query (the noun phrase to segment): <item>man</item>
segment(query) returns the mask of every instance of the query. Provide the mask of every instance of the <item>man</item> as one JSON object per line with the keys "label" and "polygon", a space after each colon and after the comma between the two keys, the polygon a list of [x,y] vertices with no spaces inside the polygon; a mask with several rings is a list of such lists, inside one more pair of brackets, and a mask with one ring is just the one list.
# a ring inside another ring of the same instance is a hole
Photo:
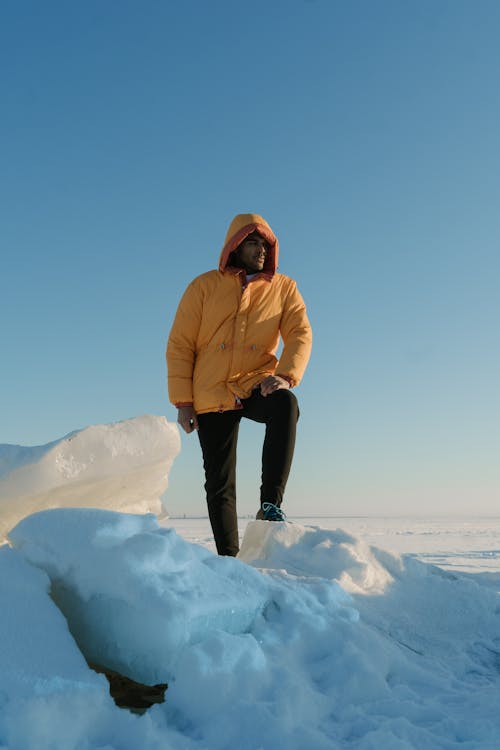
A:
{"label": "man", "polygon": [[[278,241],[268,223],[258,214],[240,214],[231,222],[220,257],[219,269],[207,272],[193,280],[182,297],[170,334],[167,347],[168,380],[170,401],[178,408],[178,422],[187,434],[197,430],[203,455],[209,516],[219,555],[236,556],[239,550],[236,505],[236,450],[239,422],[243,416],[266,425],[262,459],[261,507],[256,517],[266,520],[283,520],[284,515],[280,509],[294,451],[296,424],[299,413],[297,401],[289,389],[300,382],[310,355],[312,336],[304,302],[293,280],[276,272],[278,260]],[[275,356],[281,336],[284,345],[279,360]]]}

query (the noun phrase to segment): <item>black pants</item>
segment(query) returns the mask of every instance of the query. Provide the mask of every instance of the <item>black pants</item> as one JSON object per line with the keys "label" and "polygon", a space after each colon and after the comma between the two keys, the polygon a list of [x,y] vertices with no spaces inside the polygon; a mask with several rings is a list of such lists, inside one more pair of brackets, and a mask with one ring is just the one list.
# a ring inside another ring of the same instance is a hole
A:
{"label": "black pants", "polygon": [[249,398],[242,400],[242,409],[227,411],[222,413],[214,412],[198,415],[199,428],[198,433],[203,455],[206,482],[205,487],[210,520],[218,553],[222,555],[236,556],[239,550],[236,505],[236,454],[239,423],[243,416],[266,425],[262,456],[262,481],[260,493],[260,502],[271,502],[280,507],[291,466],[295,443],[296,425],[299,414],[297,399],[288,389],[280,389],[265,397],[261,395],[260,390],[256,388]]}

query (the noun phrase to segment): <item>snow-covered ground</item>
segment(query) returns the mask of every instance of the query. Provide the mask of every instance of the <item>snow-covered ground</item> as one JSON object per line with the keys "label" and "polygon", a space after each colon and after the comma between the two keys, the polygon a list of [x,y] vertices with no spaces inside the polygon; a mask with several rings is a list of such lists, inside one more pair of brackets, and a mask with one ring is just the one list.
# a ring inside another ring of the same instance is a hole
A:
{"label": "snow-covered ground", "polygon": [[[400,516],[392,517],[302,516],[288,518],[291,522],[333,530],[340,528],[362,539],[367,543],[399,555],[409,553],[423,561],[438,565],[444,568],[463,572],[493,574],[483,576],[483,580],[492,579],[497,572],[500,587],[500,517],[462,516],[406,517]],[[161,521],[166,528],[173,528],[188,541],[204,545],[215,551],[208,517],[172,517]],[[240,539],[242,538],[250,518],[239,518]]]}
{"label": "snow-covered ground", "polygon": [[[19,522],[9,532],[10,545],[0,546],[0,750],[243,750],[273,750],[278,746],[299,750],[429,750],[440,749],[497,750],[500,746],[500,519],[433,519],[305,518],[274,524],[241,518],[242,549],[239,559],[216,557],[207,519],[161,519],[151,514],[133,515],[103,508],[122,508],[118,481],[115,494],[93,503],[86,493],[86,508],[62,507],[27,515],[18,505]],[[84,657],[146,683],[169,682],[164,702],[139,715],[114,706],[105,678],[89,669]],[[113,461],[100,455],[98,440],[91,449],[110,479]],[[146,466],[149,460],[144,421],[137,421]],[[13,458],[9,469],[4,448],[4,477],[19,469]],[[145,470],[142,474],[144,497],[153,495]],[[124,424],[139,456],[132,420]],[[23,483],[28,482],[30,461],[23,461]],[[172,462],[176,450],[174,441],[166,458]],[[45,507],[50,507],[50,491],[44,488]],[[13,504],[4,497],[2,501],[9,515]],[[113,437],[123,446],[118,426]],[[30,463],[36,469],[42,451]]]}

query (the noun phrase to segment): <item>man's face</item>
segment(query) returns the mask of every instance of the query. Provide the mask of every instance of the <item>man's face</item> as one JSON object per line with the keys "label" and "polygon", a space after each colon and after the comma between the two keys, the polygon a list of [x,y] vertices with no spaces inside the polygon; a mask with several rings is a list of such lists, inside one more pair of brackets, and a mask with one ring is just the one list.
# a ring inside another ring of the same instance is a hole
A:
{"label": "man's face", "polygon": [[256,273],[263,270],[266,257],[269,247],[267,241],[256,232],[254,232],[245,239],[236,252],[239,263],[250,273]]}

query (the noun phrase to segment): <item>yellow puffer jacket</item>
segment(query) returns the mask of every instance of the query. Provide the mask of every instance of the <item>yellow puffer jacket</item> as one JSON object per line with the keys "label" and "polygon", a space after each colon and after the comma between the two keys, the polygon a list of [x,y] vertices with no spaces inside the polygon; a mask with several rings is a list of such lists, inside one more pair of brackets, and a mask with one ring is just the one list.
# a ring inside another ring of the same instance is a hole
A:
{"label": "yellow puffer jacket", "polygon": [[[193,404],[197,413],[223,411],[238,408],[238,400],[250,396],[253,388],[267,376],[276,373],[287,378],[292,385],[299,384],[310,356],[312,336],[304,302],[293,280],[276,272],[278,257],[278,240],[265,220],[257,214],[242,214],[235,217],[229,228],[220,258],[219,268],[200,275],[191,282],[181,299],[170,334],[167,347],[168,384],[170,401],[177,406]],[[246,283],[245,270],[231,266],[231,254],[249,234],[256,231],[265,238],[269,246],[263,271]],[[275,357],[281,336],[284,346],[279,360]]]}

